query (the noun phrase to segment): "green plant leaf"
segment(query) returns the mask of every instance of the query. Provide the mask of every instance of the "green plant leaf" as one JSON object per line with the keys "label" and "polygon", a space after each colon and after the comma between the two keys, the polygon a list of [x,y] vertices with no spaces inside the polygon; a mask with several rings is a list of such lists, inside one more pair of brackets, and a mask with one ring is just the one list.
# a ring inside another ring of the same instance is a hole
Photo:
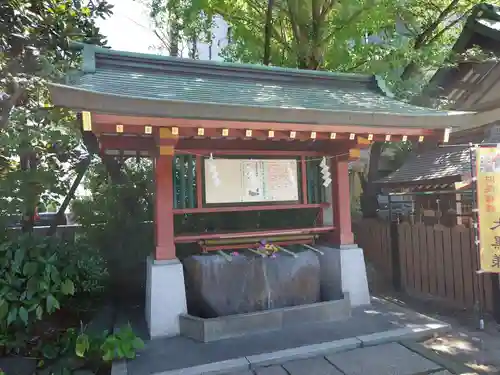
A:
{"label": "green plant leaf", "polygon": [[61,285],[61,292],[66,295],[72,295],[75,293],[75,289],[74,284],[70,279],[66,279]]}
{"label": "green plant leaf", "polygon": [[137,337],[135,337],[132,342],[133,348],[136,349],[144,349],[145,345],[143,340],[141,338]]}
{"label": "green plant leaf", "polygon": [[25,255],[25,249],[21,247],[17,249],[16,250],[14,258],[14,268],[19,268],[24,259]]}
{"label": "green plant leaf", "polygon": [[87,351],[89,350],[90,346],[90,341],[88,335],[84,334],[80,334],[77,338],[75,348],[75,354],[79,357],[84,358]]}
{"label": "green plant leaf", "polygon": [[130,349],[124,350],[124,354],[127,359],[134,359],[136,356],[136,352],[131,347]]}
{"label": "green plant leaf", "polygon": [[7,315],[9,311],[9,305],[7,301],[3,299],[1,300],[0,301],[0,321],[2,321]]}
{"label": "green plant leaf", "polygon": [[105,352],[102,357],[103,361],[109,362],[113,360],[113,351],[111,350],[109,350]]}
{"label": "green plant leaf", "polygon": [[11,325],[11,324],[17,320],[18,313],[18,309],[16,307],[12,307],[14,308],[11,308],[8,314],[7,319],[7,326]]}
{"label": "green plant leaf", "polygon": [[36,316],[38,320],[41,320],[43,316],[43,307],[40,305],[39,304],[36,308]]}
{"label": "green plant leaf", "polygon": [[30,299],[38,292],[38,285],[39,287],[38,279],[35,277],[31,277],[28,281],[26,286],[27,288],[26,290],[27,294],[27,298]]}
{"label": "green plant leaf", "polygon": [[18,313],[18,314],[20,318],[27,327],[28,324],[28,319],[29,315],[27,309],[26,311],[25,307],[20,307]]}
{"label": "green plant leaf", "polygon": [[51,266],[51,270],[50,273],[52,281],[56,284],[60,283],[61,282],[60,278],[60,274],[56,267],[55,266]]}
{"label": "green plant leaf", "polygon": [[44,343],[42,348],[42,352],[43,356],[47,359],[54,359],[58,357],[59,353],[56,347],[52,344],[48,343]]}
{"label": "green plant leaf", "polygon": [[58,300],[51,294],[49,294],[46,299],[46,311],[50,314],[60,308],[60,305]]}
{"label": "green plant leaf", "polygon": [[24,275],[29,277],[33,276],[36,272],[38,268],[38,264],[35,262],[26,262],[23,268],[23,273]]}
{"label": "green plant leaf", "polygon": [[125,353],[122,347],[121,346],[117,346],[115,349],[115,353],[116,357],[120,359],[124,357],[125,355]]}

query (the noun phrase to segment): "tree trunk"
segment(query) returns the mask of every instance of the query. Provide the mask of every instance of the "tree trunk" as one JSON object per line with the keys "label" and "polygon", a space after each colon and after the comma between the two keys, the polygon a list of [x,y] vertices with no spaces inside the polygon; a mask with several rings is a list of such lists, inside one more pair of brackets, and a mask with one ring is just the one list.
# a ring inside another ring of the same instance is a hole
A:
{"label": "tree trunk", "polygon": [[178,57],[179,55],[180,30],[179,20],[178,19],[176,15],[172,15],[170,21],[170,25],[169,36],[170,42],[169,55],[174,57]]}
{"label": "tree trunk", "polygon": [[263,65],[270,65],[271,55],[271,45],[272,23],[272,13],[274,2],[274,0],[268,0],[268,4],[267,8],[265,25],[264,32],[264,48]]}
{"label": "tree trunk", "polygon": [[[431,44],[435,39],[433,35],[439,28],[445,19],[447,19],[458,5],[460,0],[452,0],[447,6],[437,17],[434,21],[427,26],[416,38],[413,47],[414,50],[417,51]],[[408,65],[405,68],[401,76],[402,81],[407,80],[414,76],[419,70],[419,68],[415,61],[410,61]],[[454,23],[453,22],[445,26],[445,28],[453,27]]]}
{"label": "tree trunk", "polygon": [[192,44],[189,56],[192,59],[196,59],[198,54],[197,51],[197,36],[195,35],[193,35],[191,42]]}
{"label": "tree trunk", "polygon": [[[23,233],[32,233],[35,221],[36,205],[39,197],[35,187],[36,182],[30,181],[31,178],[28,179],[24,178],[23,184],[26,184],[26,193],[24,197],[24,204],[25,204],[23,216],[21,223],[21,229]],[[21,170],[28,174],[36,173],[38,160],[35,151],[26,151],[21,154],[20,161]]]}
{"label": "tree trunk", "polygon": [[361,208],[364,218],[370,218],[377,217],[378,204],[377,193],[377,188],[374,182],[378,177],[378,170],[383,144],[382,142],[374,142],[370,149],[368,172],[366,179],[363,183],[363,192],[361,196]]}
{"label": "tree trunk", "polygon": [[[111,183],[117,185],[129,183],[128,179],[122,168],[123,165],[114,157],[106,154],[100,150],[98,141],[95,133],[83,131],[83,127],[81,125],[81,129],[83,141],[87,149],[90,154],[98,154],[102,161],[111,180]],[[122,198],[122,202],[132,216],[140,209],[135,198],[133,197],[126,196]]]}
{"label": "tree trunk", "polygon": [[59,223],[71,201],[74,197],[76,191],[89,167],[92,158],[92,154],[89,154],[86,159],[81,162],[80,166],[80,170],[77,175],[64,200],[57,213],[46,234],[49,237],[55,234]]}

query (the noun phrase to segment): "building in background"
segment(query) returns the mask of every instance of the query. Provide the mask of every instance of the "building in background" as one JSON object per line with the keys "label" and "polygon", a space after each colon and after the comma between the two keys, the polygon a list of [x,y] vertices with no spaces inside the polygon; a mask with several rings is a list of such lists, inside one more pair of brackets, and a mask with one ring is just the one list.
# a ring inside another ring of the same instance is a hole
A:
{"label": "building in background", "polygon": [[[480,127],[465,127],[454,129],[450,136],[449,145],[459,145],[455,147],[440,148],[436,145],[412,156],[403,166],[390,175],[379,180],[379,185],[387,192],[404,192],[413,197],[416,219],[429,224],[439,223],[448,225],[468,224],[472,213],[471,176],[471,161],[469,143],[500,143],[500,131],[499,120]],[[424,91],[421,97],[417,99],[419,104],[434,105],[440,104],[448,109],[474,111],[486,111],[497,107],[500,99],[500,65],[498,59],[500,55],[500,8],[489,4],[479,4],[474,8],[453,48],[453,53],[462,54],[476,46],[491,56],[485,61],[466,60],[453,67],[443,67],[437,71]],[[476,163],[473,156],[472,164]]]}

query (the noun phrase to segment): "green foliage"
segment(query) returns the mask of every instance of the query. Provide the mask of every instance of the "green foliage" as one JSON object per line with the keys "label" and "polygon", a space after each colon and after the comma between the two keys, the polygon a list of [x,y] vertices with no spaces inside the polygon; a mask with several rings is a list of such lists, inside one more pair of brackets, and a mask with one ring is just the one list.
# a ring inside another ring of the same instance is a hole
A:
{"label": "green foliage", "polygon": [[69,300],[73,296],[97,291],[102,287],[106,273],[103,262],[98,256],[93,249],[81,243],[71,244],[56,238],[39,237],[31,235],[21,235],[12,240],[0,243],[0,311],[0,346],[9,346],[13,339],[16,343],[23,339],[22,335],[30,333],[36,323],[61,308],[62,304]]}
{"label": "green foliage", "polygon": [[[346,1],[324,0],[274,0],[271,21],[271,65],[348,72],[379,74],[386,77],[395,91],[403,98],[408,98],[419,91],[433,73],[447,58],[467,16],[478,2],[474,0],[412,0],[403,2],[363,0]],[[155,26],[169,30],[172,24],[179,25],[182,41],[191,41],[194,34],[201,41],[211,38],[211,28],[215,16],[221,15],[231,29],[231,43],[222,51],[225,60],[252,63],[262,63],[264,51],[266,18],[268,0],[195,0],[191,1],[173,0],[152,0],[147,3]],[[171,16],[165,23],[165,13],[177,18],[173,24]]]}
{"label": "green foliage", "polygon": [[121,168],[126,184],[113,183],[108,177],[104,166],[100,163],[92,165],[86,180],[86,188],[92,192],[92,196],[82,198],[73,202],[72,209],[78,222],[83,228],[83,236],[88,243],[99,250],[107,261],[114,291],[130,294],[139,293],[144,280],[144,263],[147,255],[151,253],[154,247],[154,236],[152,223],[153,217],[153,185],[152,166],[149,160],[143,160],[138,163],[134,160],[128,160]]}
{"label": "green foliage", "polygon": [[59,81],[68,70],[75,67],[78,62],[78,54],[70,49],[70,41],[80,41],[102,44],[104,39],[95,25],[96,18],[105,17],[110,14],[111,6],[104,1],[94,2],[89,0],[86,6],[83,1],[63,0],[46,1],[8,0],[0,3],[0,217],[9,214],[26,214],[29,218],[40,200],[50,204],[66,193],[75,168],[79,163],[82,152],[76,149],[80,141],[74,115],[65,109],[52,107],[47,86],[47,81]]}
{"label": "green foliage", "polygon": [[105,331],[100,334],[90,334],[84,329],[78,330],[71,328],[63,332],[51,342],[44,342],[40,351],[44,358],[40,363],[39,366],[44,374],[71,374],[75,371],[84,369],[94,371],[99,371],[105,363],[109,363],[115,360],[127,358],[131,359],[135,358],[137,351],[144,348],[144,342],[138,337],[133,332],[129,323],[111,334]]}
{"label": "green foliage", "polygon": [[129,323],[128,325],[118,329],[116,333],[110,334],[106,332],[100,337],[95,337],[93,338],[83,332],[77,337],[75,347],[75,353],[79,358],[94,357],[99,356],[103,361],[108,362],[119,359],[131,359],[135,358],[137,350],[144,349],[144,342],[138,337],[134,333]]}

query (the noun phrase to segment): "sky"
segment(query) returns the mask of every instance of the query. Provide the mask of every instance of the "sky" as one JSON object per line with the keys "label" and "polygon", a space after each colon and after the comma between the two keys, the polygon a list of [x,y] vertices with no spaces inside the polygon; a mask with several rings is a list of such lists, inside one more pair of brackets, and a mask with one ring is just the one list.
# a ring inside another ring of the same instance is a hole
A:
{"label": "sky", "polygon": [[99,20],[98,24],[103,35],[107,36],[109,46],[114,49],[142,53],[151,53],[150,46],[156,43],[156,38],[151,28],[149,18],[147,12],[147,8],[139,2],[134,0],[108,0],[108,3],[114,5],[113,12],[114,14],[109,18],[105,20]]}

